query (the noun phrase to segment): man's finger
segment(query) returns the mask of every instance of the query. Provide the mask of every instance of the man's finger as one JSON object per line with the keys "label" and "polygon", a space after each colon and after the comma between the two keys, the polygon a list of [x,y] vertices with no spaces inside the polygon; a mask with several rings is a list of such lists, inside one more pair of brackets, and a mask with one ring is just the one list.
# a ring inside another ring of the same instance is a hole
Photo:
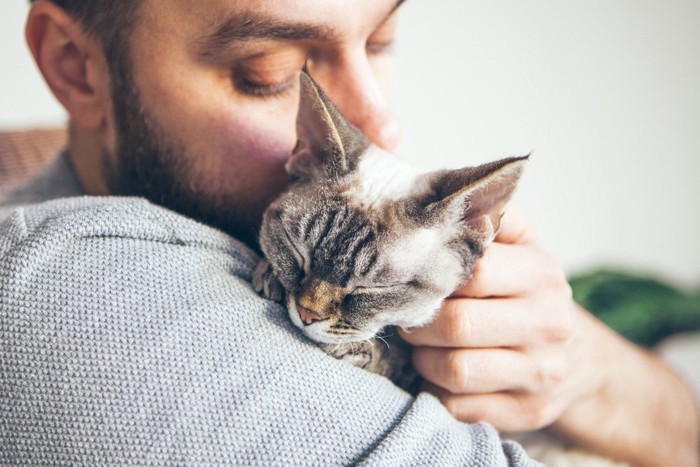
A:
{"label": "man's finger", "polygon": [[496,236],[496,242],[511,244],[516,244],[535,243],[537,240],[534,228],[523,212],[523,211],[512,205],[508,205],[501,221],[500,228]]}
{"label": "man's finger", "polygon": [[509,432],[518,432],[535,430],[550,424],[557,414],[556,406],[548,406],[538,401],[524,402],[519,393],[515,392],[501,392],[470,395],[456,395],[445,389],[430,383],[425,383],[423,389],[437,397],[454,417],[462,421],[471,423],[488,422],[499,430]]}
{"label": "man's finger", "polygon": [[476,264],[472,278],[454,292],[451,296],[456,297],[484,298],[491,297],[506,297],[520,295],[546,287],[555,286],[565,281],[565,276],[559,264],[537,247],[532,245],[528,245],[493,243],[485,252],[483,256]]}
{"label": "man's finger", "polygon": [[419,347],[414,349],[412,360],[415,368],[426,380],[457,394],[475,394],[517,390],[518,391],[528,391],[534,389],[536,384],[536,371],[531,360],[525,355],[517,351],[506,349],[448,349],[429,347]]}
{"label": "man's finger", "polygon": [[525,347],[537,343],[562,343],[571,338],[573,330],[573,315],[562,308],[555,307],[549,308],[538,307],[534,301],[519,299],[447,299],[438,315],[431,323],[421,327],[405,330],[399,329],[399,335],[406,341],[415,346],[479,348],[506,347]]}
{"label": "man's finger", "polygon": [[542,337],[540,327],[547,323],[539,319],[519,301],[515,303],[508,299],[447,299],[440,312],[432,322],[422,327],[398,331],[401,337],[414,346],[486,348],[487,347],[505,347],[524,346]]}

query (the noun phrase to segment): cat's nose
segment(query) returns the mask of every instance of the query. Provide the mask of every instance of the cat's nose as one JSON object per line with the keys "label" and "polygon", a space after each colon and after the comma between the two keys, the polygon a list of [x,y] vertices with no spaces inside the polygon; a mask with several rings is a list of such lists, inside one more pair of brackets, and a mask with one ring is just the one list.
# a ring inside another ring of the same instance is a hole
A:
{"label": "cat's nose", "polygon": [[328,317],[307,308],[301,305],[297,301],[296,306],[299,315],[301,320],[305,325],[309,325],[315,323],[313,322],[322,321],[328,319]]}

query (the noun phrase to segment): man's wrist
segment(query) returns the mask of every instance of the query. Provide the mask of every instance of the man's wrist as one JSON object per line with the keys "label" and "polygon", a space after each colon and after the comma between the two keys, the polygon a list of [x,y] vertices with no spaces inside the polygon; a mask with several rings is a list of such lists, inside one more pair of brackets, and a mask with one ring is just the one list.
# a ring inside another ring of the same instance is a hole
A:
{"label": "man's wrist", "polygon": [[681,378],[651,353],[622,338],[586,311],[581,308],[582,337],[591,341],[583,347],[594,353],[590,357],[582,360],[592,371],[582,372],[592,378],[591,390],[582,392],[582,396],[571,404],[569,408],[551,427],[553,432],[581,447],[601,455],[637,466],[675,465],[682,466],[698,466],[698,432],[700,423],[692,394]]}

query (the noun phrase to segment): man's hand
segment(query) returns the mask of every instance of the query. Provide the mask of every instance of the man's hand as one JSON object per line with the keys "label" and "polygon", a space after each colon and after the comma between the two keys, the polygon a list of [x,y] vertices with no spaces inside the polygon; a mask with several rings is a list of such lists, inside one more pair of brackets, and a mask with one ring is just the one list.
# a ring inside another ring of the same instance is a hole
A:
{"label": "man's hand", "polygon": [[454,416],[466,422],[486,421],[504,431],[528,431],[551,425],[554,430],[571,441],[598,453],[640,465],[657,465],[677,459],[669,465],[696,465],[698,424],[692,399],[682,382],[669,370],[655,359],[615,334],[574,303],[569,285],[561,268],[538,244],[529,223],[517,212],[510,211],[504,217],[499,235],[476,266],[473,278],[446,300],[436,319],[425,327],[401,332],[401,336],[414,346],[413,361],[415,367],[427,382],[424,388],[439,397]]}
{"label": "man's hand", "polygon": [[[523,431],[541,428],[555,421],[582,391],[571,376],[571,369],[577,362],[573,351],[575,306],[571,298],[571,290],[560,266],[537,246],[532,230],[522,217],[509,214],[504,219],[496,242],[491,245],[477,265],[472,279],[446,300],[440,313],[430,325],[402,333],[402,337],[415,346],[413,361],[418,372],[429,382],[428,389],[439,397],[457,418],[467,421],[487,421],[505,431]],[[591,381],[587,383],[590,392],[601,382]]]}

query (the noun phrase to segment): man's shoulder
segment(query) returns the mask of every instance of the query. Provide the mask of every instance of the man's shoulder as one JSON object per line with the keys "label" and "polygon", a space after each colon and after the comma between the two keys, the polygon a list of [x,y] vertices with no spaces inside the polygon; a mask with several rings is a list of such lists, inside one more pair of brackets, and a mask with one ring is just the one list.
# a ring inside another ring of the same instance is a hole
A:
{"label": "man's shoulder", "polygon": [[37,232],[53,235],[61,232],[74,237],[108,236],[181,243],[213,241],[218,244],[225,239],[229,243],[230,237],[205,225],[149,202],[143,198],[108,196],[100,197],[78,196],[76,197],[60,198],[33,204],[12,207],[6,222],[23,226],[24,233]]}
{"label": "man's shoulder", "polygon": [[257,261],[256,255],[243,244],[222,232],[149,202],[141,198],[131,197],[94,197],[83,196],[79,197],[62,198],[23,206],[9,207],[6,219],[0,224],[3,236],[17,243],[29,238],[41,238],[44,243],[59,243],[79,239],[100,238],[127,239],[141,243],[155,242],[202,247],[229,252],[236,251],[241,260],[252,267]]}
{"label": "man's shoulder", "polygon": [[[286,324],[276,305],[259,297],[251,286],[251,274],[260,258],[243,244],[222,232],[139,198],[101,197],[79,197],[54,200],[18,208],[0,225],[0,315],[0,321],[15,323],[30,310],[35,324],[42,323],[49,328],[78,329],[82,321],[97,320],[101,329],[111,335],[123,327],[142,326],[150,332],[159,332],[167,328],[178,336],[186,336],[191,328],[185,323],[192,319],[202,323],[222,322],[228,327],[231,320],[237,320],[240,326],[252,317],[270,317],[267,321],[250,327]],[[212,332],[210,324],[201,324]]]}

